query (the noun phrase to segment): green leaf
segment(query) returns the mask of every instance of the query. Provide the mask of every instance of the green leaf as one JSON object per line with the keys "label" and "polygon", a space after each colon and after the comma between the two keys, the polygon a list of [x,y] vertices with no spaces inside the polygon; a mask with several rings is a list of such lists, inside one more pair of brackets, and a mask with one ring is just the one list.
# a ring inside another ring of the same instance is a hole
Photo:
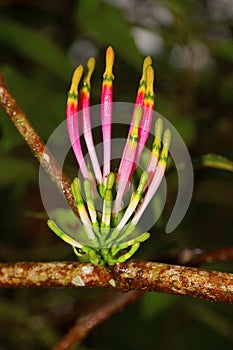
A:
{"label": "green leaf", "polygon": [[140,68],[142,61],[142,56],[137,48],[137,47],[131,34],[131,26],[125,18],[120,10],[111,6],[101,3],[96,0],[89,1],[80,1],[77,8],[77,18],[78,22],[85,34],[87,33],[99,40],[102,45],[109,46],[113,46],[116,53],[133,66],[138,69]]}
{"label": "green leaf", "polygon": [[190,145],[196,138],[197,134],[196,129],[196,125],[195,121],[190,117],[192,116],[185,116],[187,117],[182,117],[178,119],[173,121],[173,126],[177,129],[186,145]]}
{"label": "green leaf", "polygon": [[[66,95],[59,91],[59,89],[53,90],[52,84],[45,84],[43,79],[39,76],[32,78],[24,76],[14,68],[9,66],[2,66],[0,69],[4,76],[8,86],[13,96],[27,116],[33,126],[42,138],[46,139],[57,126],[61,122],[65,119],[65,101]],[[2,129],[3,136],[0,142],[0,146],[3,151],[7,152],[17,145],[24,143],[23,139],[7,116],[3,114],[2,110],[0,110],[0,126]]]}
{"label": "green leaf", "polygon": [[207,167],[225,170],[233,172],[233,161],[219,155],[213,154],[210,153],[210,154],[205,155],[198,159],[196,163],[197,167]]}
{"label": "green leaf", "polygon": [[232,330],[232,326],[231,322],[227,320],[224,316],[214,310],[203,304],[197,303],[196,302],[195,307],[193,303],[188,305],[188,309],[192,317],[196,319],[214,330],[215,332],[228,339],[232,342],[233,340]]}
{"label": "green leaf", "polygon": [[0,128],[2,136],[0,139],[0,144],[1,152],[3,153],[7,153],[13,148],[18,145],[20,145],[24,143],[23,139],[11,121],[1,110],[0,113]]}
{"label": "green leaf", "polygon": [[232,41],[217,41],[215,42],[209,42],[209,46],[213,53],[217,56],[232,63],[233,63],[233,48]]}
{"label": "green leaf", "polygon": [[10,185],[22,183],[26,183],[29,181],[31,181],[37,177],[37,168],[35,167],[35,163],[9,156],[4,156],[0,155],[0,166],[1,170],[0,175],[0,187]]}
{"label": "green leaf", "polygon": [[198,188],[195,192],[195,198],[198,203],[213,204],[221,205],[222,207],[227,208],[227,206],[232,209],[233,188],[227,181],[223,181],[220,177],[220,179],[213,178],[215,179],[209,179],[200,183],[199,182]]}
{"label": "green leaf", "polygon": [[158,293],[150,292],[143,297],[142,302],[142,315],[147,319],[149,319],[163,312],[167,309],[177,300],[178,300],[176,296],[162,293]]}
{"label": "green leaf", "polygon": [[0,18],[0,44],[3,50],[11,50],[15,56],[22,56],[27,58],[33,61],[38,64],[42,65],[47,68],[52,72],[56,74],[59,78],[66,79],[70,76],[72,68],[71,64],[66,56],[59,48],[55,43],[51,41],[49,37],[21,23],[11,20],[7,20],[3,18]]}

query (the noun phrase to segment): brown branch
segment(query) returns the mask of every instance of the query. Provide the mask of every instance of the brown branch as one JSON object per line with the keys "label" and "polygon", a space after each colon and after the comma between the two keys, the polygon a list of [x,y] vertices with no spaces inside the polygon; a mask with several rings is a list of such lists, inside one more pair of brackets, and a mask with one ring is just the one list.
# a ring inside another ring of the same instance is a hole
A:
{"label": "brown branch", "polygon": [[210,263],[217,261],[233,261],[233,247],[227,247],[215,250],[209,251],[205,251],[199,248],[195,248],[191,249],[191,248],[186,247],[181,249],[173,249],[164,255],[159,256],[158,255],[156,259],[163,262],[194,267]]}
{"label": "brown branch", "polygon": [[4,263],[0,264],[0,287],[12,288],[29,287],[40,287],[44,288],[51,287],[99,287],[112,288],[124,292],[131,290],[160,292],[188,296],[216,302],[219,301],[227,303],[233,303],[233,274],[213,271],[209,271],[195,268],[151,262],[130,262],[116,265],[111,269],[75,262],[23,262],[19,263]]}
{"label": "brown branch", "polygon": [[102,305],[98,305],[94,310],[89,311],[83,316],[78,319],[76,323],[69,331],[64,337],[52,350],[62,350],[69,349],[73,344],[79,345],[89,334],[91,332],[98,326],[103,323],[113,315],[125,308],[129,304],[134,302],[140,298],[145,293],[137,291],[132,291],[122,294],[118,294],[114,296],[111,296],[110,300],[104,300],[104,303]]}
{"label": "brown branch", "polygon": [[[228,303],[233,303],[233,274],[214,272],[179,266],[147,262],[119,264],[111,270],[78,263],[54,263],[30,263],[0,264],[0,287],[18,288],[24,287],[111,287],[123,291],[131,290],[146,291],[156,291],[189,296],[214,301],[220,301]],[[44,144],[8,90],[2,75],[0,73],[0,103],[41,164],[52,180],[57,186],[60,192],[64,195],[74,212],[78,213],[70,188],[70,181],[62,171],[59,165]],[[79,320],[55,350],[66,349],[65,345],[84,338],[90,332],[90,324],[95,327],[130,302],[139,297],[143,293],[134,291],[118,298],[112,302]],[[203,257],[197,257],[191,263],[197,265],[207,261],[219,260],[220,255],[224,261],[233,255],[231,247],[225,259],[226,252],[218,251],[215,255],[208,253]]]}
{"label": "brown branch", "polygon": [[61,168],[55,159],[49,151],[37,133],[28,120],[26,116],[11,95],[6,85],[4,78],[2,74],[0,74],[0,102],[3,108],[6,112],[17,129],[27,143],[30,148],[35,156],[48,174],[53,182],[55,183],[60,193],[63,194],[73,211],[77,214],[77,210],[71,190],[70,185],[70,181],[64,173],[63,173]]}
{"label": "brown branch", "polygon": [[226,248],[218,249],[213,251],[205,252],[204,252],[200,255],[194,256],[188,261],[188,265],[195,266],[197,266],[214,262],[215,261],[233,261],[233,247],[228,247]]}
{"label": "brown branch", "polygon": [[[79,317],[74,326],[71,327],[69,331],[59,342],[54,348],[53,350],[62,350],[69,349],[73,344],[79,345],[94,329],[116,313],[120,311],[128,305],[141,298],[145,294],[142,292],[133,291],[123,294],[118,294],[109,301],[106,302],[106,297],[105,300],[105,304],[96,306],[94,310],[86,313],[84,317]],[[192,249],[185,248],[178,252],[178,250],[172,257],[176,264],[184,264],[190,266],[197,266],[201,264],[216,261],[227,261],[233,259],[233,248],[226,248],[200,254],[200,249]],[[167,262],[171,263],[171,257],[167,257]],[[162,259],[163,263],[164,259]]]}

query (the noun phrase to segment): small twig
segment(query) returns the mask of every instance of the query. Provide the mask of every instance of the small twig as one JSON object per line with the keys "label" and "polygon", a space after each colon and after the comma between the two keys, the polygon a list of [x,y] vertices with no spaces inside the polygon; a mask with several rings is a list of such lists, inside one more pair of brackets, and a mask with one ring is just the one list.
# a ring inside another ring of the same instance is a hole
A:
{"label": "small twig", "polygon": [[156,257],[156,260],[172,264],[186,266],[196,267],[201,265],[219,261],[233,261],[233,247],[227,247],[211,251],[205,251],[199,248],[192,248],[184,247],[186,248],[170,250],[168,253]]}
{"label": "small twig", "polygon": [[48,174],[53,182],[55,183],[59,191],[67,200],[70,206],[77,215],[77,210],[71,190],[71,185],[70,181],[67,176],[63,173],[61,168],[55,159],[49,151],[37,133],[28,120],[26,116],[11,95],[6,85],[4,78],[2,74],[0,74],[0,102],[3,108],[6,112],[17,129],[27,143],[30,148],[35,156]]}
{"label": "small twig", "polygon": [[[98,326],[108,319],[113,315],[120,311],[128,305],[132,303],[141,298],[145,294],[142,292],[133,291],[123,294],[118,294],[109,301],[107,303],[105,299],[105,305],[100,305],[96,306],[92,312],[87,312],[84,317],[78,318],[78,319],[74,326],[72,326],[68,332],[59,342],[54,348],[53,350],[64,350],[68,349],[74,344],[78,345]],[[178,260],[181,264],[183,264],[190,266],[197,266],[204,263],[215,261],[226,261],[233,260],[233,248],[226,248],[201,254],[200,253],[200,249],[184,249],[178,253],[176,252],[177,264]],[[168,261],[169,263],[169,256]]]}
{"label": "small twig", "polygon": [[227,303],[233,303],[233,274],[213,271],[208,271],[195,268],[151,262],[130,262],[115,265],[111,270],[105,267],[101,267],[75,262],[50,262],[46,263],[38,262],[23,262],[19,263],[6,263],[0,264],[0,287],[10,288],[31,287],[40,287],[44,288],[51,287],[99,287],[112,288],[124,292],[131,290],[146,291],[153,291],[188,296],[216,302],[219,301]]}
{"label": "small twig", "polygon": [[212,251],[208,252],[204,252],[200,255],[197,255],[192,258],[188,261],[188,265],[193,266],[197,266],[209,263],[216,261],[233,261],[233,247],[229,247],[225,248],[219,249]]}
{"label": "small twig", "polygon": [[79,318],[76,323],[69,331],[64,337],[52,350],[65,350],[70,348],[74,344],[78,345],[98,326],[103,323],[113,315],[125,308],[129,304],[134,302],[140,298],[145,293],[137,291],[132,291],[123,294],[119,294],[112,296],[110,300],[104,301],[104,304],[96,306],[94,310],[87,312],[84,316]]}

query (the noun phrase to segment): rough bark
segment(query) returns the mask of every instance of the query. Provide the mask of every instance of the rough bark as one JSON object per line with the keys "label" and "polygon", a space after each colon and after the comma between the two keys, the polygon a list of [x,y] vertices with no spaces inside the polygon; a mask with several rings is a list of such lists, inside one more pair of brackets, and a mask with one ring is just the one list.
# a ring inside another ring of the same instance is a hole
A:
{"label": "rough bark", "polygon": [[112,288],[124,292],[132,290],[162,292],[199,298],[215,302],[219,301],[229,303],[233,303],[233,274],[206,270],[188,267],[152,262],[143,262],[131,262],[119,264],[110,269],[106,267],[101,267],[75,262],[32,262],[4,263],[0,264],[0,287],[12,288],[31,287],[38,287],[42,288],[55,287],[67,287],[88,288],[97,287]]}

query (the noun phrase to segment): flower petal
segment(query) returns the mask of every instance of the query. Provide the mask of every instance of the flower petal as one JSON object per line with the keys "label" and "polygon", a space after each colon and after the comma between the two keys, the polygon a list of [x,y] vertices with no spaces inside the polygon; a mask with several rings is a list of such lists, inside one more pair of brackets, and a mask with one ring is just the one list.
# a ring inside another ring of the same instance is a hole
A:
{"label": "flower petal", "polygon": [[112,48],[113,47],[109,47],[106,52],[106,68],[103,77],[102,89],[101,102],[101,118],[102,124],[103,146],[103,181],[105,185],[107,180],[106,176],[110,173],[111,155],[111,141],[112,119],[112,83],[114,76],[112,72],[114,60],[114,52]]}
{"label": "flower petal", "polygon": [[126,142],[120,167],[121,171],[119,170],[117,181],[118,186],[117,193],[113,209],[113,216],[116,218],[118,215],[121,205],[122,199],[130,177],[132,168],[134,164],[134,161],[137,149],[138,141],[138,135],[140,122],[142,115],[142,107],[136,106],[133,116],[133,124],[129,139]]}
{"label": "flower petal", "polygon": [[157,190],[163,178],[166,167],[166,164],[168,156],[168,151],[171,139],[171,133],[169,129],[168,129],[164,131],[163,144],[163,148],[161,153],[159,162],[152,180],[149,186],[146,194],[140,206],[132,220],[131,223],[136,226],[146,208],[150,202]]}
{"label": "flower petal", "polygon": [[84,158],[82,150],[80,141],[80,137],[78,125],[78,85],[81,79],[83,72],[83,68],[80,64],[76,69],[73,75],[72,80],[71,87],[68,95],[66,112],[67,120],[67,127],[70,140],[73,150],[79,165],[81,171],[84,178],[89,178],[89,174]]}
{"label": "flower petal", "polygon": [[92,134],[91,120],[90,113],[90,94],[91,86],[90,81],[95,65],[95,61],[93,57],[88,60],[87,67],[87,73],[83,81],[81,91],[80,89],[79,102],[80,120],[83,131],[84,137],[92,164],[96,180],[98,184],[102,183],[102,174],[100,168],[98,159],[95,150]]}

